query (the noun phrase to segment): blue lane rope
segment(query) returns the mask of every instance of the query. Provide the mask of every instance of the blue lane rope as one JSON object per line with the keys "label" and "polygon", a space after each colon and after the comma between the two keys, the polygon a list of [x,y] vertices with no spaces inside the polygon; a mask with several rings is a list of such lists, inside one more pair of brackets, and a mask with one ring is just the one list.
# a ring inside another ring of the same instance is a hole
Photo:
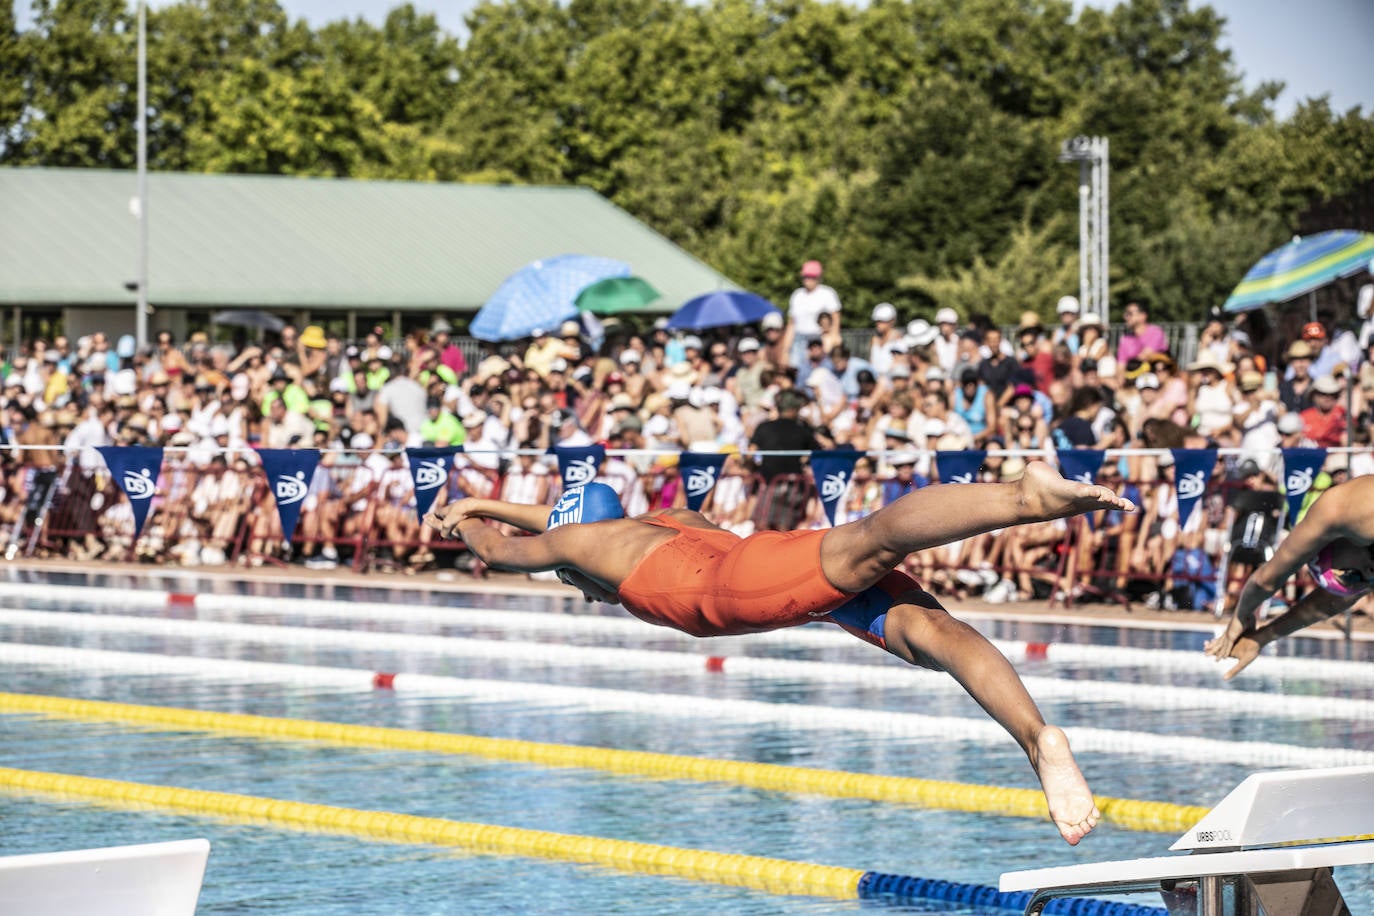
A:
{"label": "blue lane rope", "polygon": [[[899,903],[921,900],[929,900],[994,909],[1005,909],[1023,913],[1033,897],[1031,892],[1004,893],[991,886],[868,871],[860,878],[857,889],[859,899]],[[1049,916],[1159,916],[1170,916],[1165,908],[1090,898],[1059,898],[1049,902],[1043,912]]]}

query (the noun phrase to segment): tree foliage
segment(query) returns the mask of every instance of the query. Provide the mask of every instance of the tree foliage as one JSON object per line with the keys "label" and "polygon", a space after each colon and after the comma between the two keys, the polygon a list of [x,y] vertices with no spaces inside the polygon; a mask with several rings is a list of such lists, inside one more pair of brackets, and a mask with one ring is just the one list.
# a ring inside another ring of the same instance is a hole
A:
{"label": "tree foliage", "polygon": [[[1284,121],[1273,116],[1277,85],[1245,91],[1225,45],[1225,23],[1211,8],[1184,0],[1127,0],[1109,11],[1061,0],[873,0],[861,7],[823,0],[488,0],[471,11],[461,42],[411,4],[398,5],[381,24],[341,20],[315,28],[290,18],[275,0],[182,0],[149,9],[149,161],[157,169],[483,182],[573,183],[593,188],[748,287],[781,301],[792,287],[799,262],[819,257],[855,318],[881,299],[898,303],[909,318],[945,303],[1013,320],[1023,309],[1041,310],[1077,285],[1077,170],[1056,161],[1060,142],[1079,133],[1106,136],[1111,142],[1112,288],[1116,297],[1147,297],[1159,318],[1196,318],[1223,299],[1250,263],[1294,231],[1330,228],[1322,220],[1368,220],[1374,177],[1374,118],[1360,111],[1334,112],[1325,99],[1308,100]],[[125,0],[33,0],[30,24],[21,30],[0,6],[0,164],[128,168],[135,159],[134,20]]]}

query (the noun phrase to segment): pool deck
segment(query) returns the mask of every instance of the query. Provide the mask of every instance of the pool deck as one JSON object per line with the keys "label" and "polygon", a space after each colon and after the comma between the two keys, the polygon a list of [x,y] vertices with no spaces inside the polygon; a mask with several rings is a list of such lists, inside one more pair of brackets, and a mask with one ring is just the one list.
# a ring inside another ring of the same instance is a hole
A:
{"label": "pool deck", "polygon": [[[519,574],[491,573],[481,579],[457,570],[422,571],[415,574],[374,572],[362,575],[345,568],[315,571],[298,566],[224,567],[181,567],[95,561],[81,563],[54,559],[24,559],[3,564],[15,572],[100,576],[106,584],[179,593],[192,592],[205,587],[196,583],[246,583],[344,586],[400,592],[415,590],[430,592],[513,594],[542,594],[575,598],[576,591],[558,582],[535,580]],[[947,601],[946,605],[960,617],[1091,626],[1095,624],[1166,630],[1180,629],[1214,631],[1220,624],[1209,612],[1152,610],[1135,603],[1129,611],[1115,603],[1083,604],[1068,608],[1042,600],[997,604],[973,598],[959,602]],[[1374,642],[1374,620],[1362,612],[1352,616],[1352,639]],[[1345,638],[1335,619],[1304,630],[1304,636],[1327,639]]]}

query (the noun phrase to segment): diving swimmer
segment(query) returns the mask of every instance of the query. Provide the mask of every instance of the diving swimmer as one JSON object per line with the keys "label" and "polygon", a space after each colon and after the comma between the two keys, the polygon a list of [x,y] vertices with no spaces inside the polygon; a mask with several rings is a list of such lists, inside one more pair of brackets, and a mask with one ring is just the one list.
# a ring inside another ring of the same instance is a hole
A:
{"label": "diving swimmer", "polygon": [[[1205,644],[1205,653],[1218,661],[1232,657],[1238,660],[1223,676],[1228,681],[1251,664],[1265,645],[1346,610],[1374,586],[1374,477],[1359,477],[1324,491],[1280,544],[1271,558],[1252,573],[1241,589],[1225,632]],[[1282,613],[1261,625],[1256,618],[1259,607],[1306,564],[1317,586]]]}
{"label": "diving swimmer", "polygon": [[[596,482],[568,490],[553,507],[466,498],[429,512],[424,521],[445,537],[457,535],[478,558],[493,568],[519,572],[553,571],[591,600],[619,603],[642,620],[702,637],[760,632],[821,620],[831,621],[911,664],[948,672],[1021,745],[1042,785],[1050,817],[1066,841],[1075,845],[1098,823],[1099,813],[1062,730],[1046,723],[1008,660],[972,628],[952,618],[932,596],[895,568],[910,553],[994,529],[1106,509],[1135,510],[1133,504],[1104,487],[1065,480],[1043,462],[1031,462],[1021,480],[1009,483],[946,484],[918,489],[862,519],[828,529],[790,532],[762,531],[743,538],[711,524],[699,513],[673,508],[626,520],[614,490]],[[537,536],[510,536],[483,522],[487,519],[504,522]]]}

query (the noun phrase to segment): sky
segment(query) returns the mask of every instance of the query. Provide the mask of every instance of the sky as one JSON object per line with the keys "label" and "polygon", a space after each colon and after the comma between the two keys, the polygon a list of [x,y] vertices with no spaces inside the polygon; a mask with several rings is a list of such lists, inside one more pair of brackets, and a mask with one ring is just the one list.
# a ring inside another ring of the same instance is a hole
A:
{"label": "sky", "polygon": [[[1370,55],[1374,47],[1374,1],[1357,0],[1210,0],[1210,5],[1228,20],[1224,44],[1229,47],[1248,90],[1265,81],[1281,81],[1288,85],[1275,107],[1280,117],[1287,117],[1302,99],[1326,94],[1338,113],[1360,104],[1366,113],[1374,112],[1374,64]],[[379,24],[400,0],[280,0],[290,15],[304,18],[314,26],[342,18],[362,18]],[[478,0],[413,0],[417,8],[435,13],[442,27],[456,34],[464,34],[463,16]],[[13,0],[22,25],[28,21],[28,0]],[[1108,7],[1113,3],[1093,0],[1090,5]],[[1075,0],[1080,7],[1089,0]]]}

